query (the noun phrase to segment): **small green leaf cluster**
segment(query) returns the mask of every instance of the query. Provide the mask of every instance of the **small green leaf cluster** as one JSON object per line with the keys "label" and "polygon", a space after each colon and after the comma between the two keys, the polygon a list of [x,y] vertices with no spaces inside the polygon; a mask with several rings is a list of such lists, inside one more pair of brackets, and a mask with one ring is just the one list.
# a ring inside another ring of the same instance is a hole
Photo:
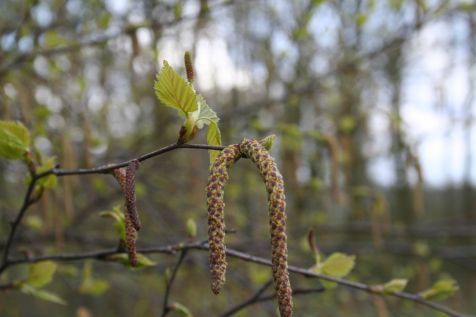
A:
{"label": "small green leaf cluster", "polygon": [[[184,118],[184,122],[180,131],[179,136],[178,143],[186,143],[192,140],[200,129],[208,125],[207,136],[207,143],[211,145],[221,145],[221,134],[218,125],[219,118],[206,102],[202,95],[198,94],[193,86],[193,80],[194,74],[189,52],[185,52],[185,64],[188,80],[183,78],[171,67],[167,61],[164,61],[162,69],[157,75],[154,87],[157,98],[166,106],[176,109],[180,115]],[[210,152],[210,159],[212,163],[219,152],[212,150]]]}
{"label": "small green leaf cluster", "polygon": [[43,289],[47,285],[51,282],[55,273],[57,269],[57,265],[53,262],[49,261],[44,261],[30,265],[29,269],[29,273],[27,277],[23,279],[19,280],[14,283],[15,287],[24,293],[38,298],[44,300],[58,304],[64,305],[67,303],[57,295]]}
{"label": "small green leaf cluster", "polygon": [[[32,145],[30,132],[20,121],[0,121],[0,158],[3,158],[11,160],[22,160],[27,166],[30,172],[26,180],[28,183],[31,182],[32,175],[43,173],[54,168],[56,164],[56,159],[54,156],[50,157],[43,157]],[[57,180],[56,175],[52,174],[38,180],[37,184],[40,189],[45,188],[54,188],[57,184]]]}

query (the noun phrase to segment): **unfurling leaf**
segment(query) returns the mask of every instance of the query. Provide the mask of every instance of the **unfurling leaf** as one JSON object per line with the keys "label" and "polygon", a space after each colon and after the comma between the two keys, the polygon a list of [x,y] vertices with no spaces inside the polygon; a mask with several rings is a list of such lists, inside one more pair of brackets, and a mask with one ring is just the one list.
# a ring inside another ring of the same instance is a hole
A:
{"label": "unfurling leaf", "polygon": [[335,277],[344,277],[348,275],[354,267],[355,263],[355,255],[348,255],[341,253],[337,252],[330,255],[324,262],[322,266],[322,272],[323,274]]}
{"label": "unfurling leaf", "polygon": [[197,120],[196,121],[196,125],[199,129],[203,129],[204,125],[208,125],[212,123],[216,123],[220,120],[219,119],[215,111],[212,110],[201,95],[197,96],[198,107],[199,111]]}
{"label": "unfurling leaf", "polygon": [[92,273],[92,263],[88,261],[89,262],[85,262],[83,269],[82,280],[79,288],[79,292],[83,294],[96,295],[100,295],[104,293],[109,288],[109,284],[107,280],[96,278],[93,277]]}
{"label": "unfurling leaf", "polygon": [[114,226],[119,236],[122,241],[125,241],[126,237],[125,220],[124,214],[121,210],[119,206],[115,206],[112,211],[105,211],[100,213],[99,216],[104,218],[109,217],[113,219],[115,221]]}
{"label": "unfurling leaf", "polygon": [[167,106],[180,110],[184,114],[198,110],[197,101],[197,97],[191,85],[176,72],[173,69],[165,60],[164,65],[157,76],[154,88],[157,96],[161,102]]}
{"label": "unfurling leaf", "polygon": [[271,150],[272,147],[275,139],[276,139],[276,135],[273,134],[266,137],[261,140],[260,141],[260,142],[268,151]]}
{"label": "unfurling leaf", "polygon": [[44,261],[42,262],[36,263],[30,266],[30,271],[28,276],[24,282],[32,287],[36,288],[40,288],[50,283],[56,271],[57,266],[54,262],[48,261]]}
{"label": "unfurling leaf", "polygon": [[197,231],[197,226],[195,220],[191,218],[189,218],[186,223],[186,226],[187,234],[189,238],[193,239],[196,237]]}
{"label": "unfurling leaf", "polygon": [[[38,180],[37,184],[41,187],[46,188],[51,188],[49,189],[56,187],[57,183],[57,176],[53,174],[50,174]],[[56,166],[56,157],[52,156],[52,157],[45,158],[42,165],[37,169],[37,173],[42,173],[52,169]]]}
{"label": "unfurling leaf", "polygon": [[179,316],[188,317],[193,317],[193,316],[188,308],[181,304],[177,302],[172,303],[169,308],[172,310],[176,311],[181,315]]}
{"label": "unfurling leaf", "polygon": [[392,279],[392,280],[384,284],[383,288],[386,293],[402,292],[405,288],[408,282],[408,280],[406,279]]}
{"label": "unfurling leaf", "polygon": [[56,294],[43,290],[38,289],[28,284],[22,284],[20,288],[20,291],[26,294],[31,295],[40,299],[58,304],[65,305],[66,305],[66,302]]}
{"label": "unfurling leaf", "polygon": [[108,259],[109,260],[118,262],[128,267],[133,267],[134,269],[146,267],[156,266],[158,264],[149,258],[143,254],[139,253],[136,254],[137,261],[137,265],[135,266],[131,266],[128,255],[129,254],[123,253],[119,254],[117,254],[109,256]]}
{"label": "unfurling leaf", "polygon": [[[207,143],[210,145],[221,145],[221,134],[217,124],[213,122],[208,126],[207,133]],[[212,165],[220,151],[217,150],[211,150],[209,151],[210,155],[210,165]]]}
{"label": "unfurling leaf", "polygon": [[[320,270],[323,274],[335,277],[341,278],[346,276],[350,273],[353,268],[355,264],[355,256],[351,255],[347,255],[342,253],[337,252],[330,255],[322,264]],[[336,283],[328,281],[321,281],[325,288],[332,288],[336,286]]]}
{"label": "unfurling leaf", "polygon": [[431,299],[441,300],[449,297],[453,295],[459,288],[459,287],[456,281],[450,278],[448,278],[436,282],[431,288],[424,291],[420,292],[421,297],[428,300]]}
{"label": "unfurling leaf", "polygon": [[7,159],[20,159],[24,158],[25,154],[30,150],[30,134],[28,130],[21,122],[15,121],[0,121],[0,157],[3,157]]}

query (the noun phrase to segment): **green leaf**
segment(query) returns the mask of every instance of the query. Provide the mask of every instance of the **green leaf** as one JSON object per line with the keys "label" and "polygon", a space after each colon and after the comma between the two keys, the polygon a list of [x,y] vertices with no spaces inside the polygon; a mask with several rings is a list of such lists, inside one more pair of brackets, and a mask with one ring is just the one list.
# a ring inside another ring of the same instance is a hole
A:
{"label": "green leaf", "polygon": [[30,271],[28,276],[24,282],[25,283],[35,288],[40,288],[50,283],[56,271],[57,266],[54,262],[50,261],[45,261],[37,263],[30,266]]}
{"label": "green leaf", "polygon": [[393,279],[388,282],[384,284],[384,292],[388,293],[401,292],[404,290],[408,282],[408,280],[406,279]]}
{"label": "green leaf", "polygon": [[20,291],[26,294],[31,295],[40,299],[58,304],[65,305],[66,305],[66,302],[56,294],[43,290],[38,289],[28,284],[22,284],[20,288]]}
{"label": "green leaf", "polygon": [[[217,124],[213,122],[208,126],[207,133],[207,143],[210,145],[221,145],[221,134]],[[211,166],[219,153],[219,151],[217,150],[211,150],[209,151],[210,157],[210,164]]]}
{"label": "green leaf", "polygon": [[80,285],[79,292],[83,294],[85,294],[97,296],[101,295],[108,290],[110,286],[107,280],[101,279],[92,278],[88,279],[83,279]]}
{"label": "green leaf", "polygon": [[[348,275],[353,268],[355,264],[355,256],[351,255],[347,255],[342,253],[337,252],[332,254],[322,263],[317,262],[311,269],[313,271],[317,273],[321,273],[328,276],[340,278]],[[324,280],[320,280],[323,286],[328,289],[335,287],[337,284],[334,282]]]}
{"label": "green leaf", "polygon": [[119,206],[115,206],[112,211],[104,211],[99,213],[99,216],[105,218],[112,218],[114,221],[114,226],[121,240],[125,241],[126,230],[125,229],[125,219],[123,211],[122,213]]}
{"label": "green leaf", "polygon": [[268,151],[271,149],[274,142],[276,138],[276,135],[273,134],[266,137],[259,141]]}
{"label": "green leaf", "polygon": [[0,157],[3,157],[7,159],[22,159],[26,153],[30,150],[30,144],[31,140],[29,131],[21,122],[15,121],[0,121]]}
{"label": "green leaf", "polygon": [[178,312],[179,314],[180,312],[180,316],[187,317],[193,317],[193,316],[190,311],[187,307],[177,302],[175,302],[170,305],[170,309]]}
{"label": "green leaf", "polygon": [[55,31],[49,31],[45,33],[44,38],[44,43],[45,47],[51,48],[61,46],[67,43],[69,39],[67,39]]}
{"label": "green leaf", "polygon": [[[47,188],[52,188],[56,187],[57,183],[57,176],[53,174],[44,177],[38,180],[37,184],[42,187]],[[56,157],[52,156],[45,159],[43,161],[42,165],[37,169],[37,173],[42,173],[54,168],[56,165]]]}
{"label": "green leaf", "polygon": [[156,95],[161,102],[167,106],[180,110],[185,114],[198,110],[197,97],[191,85],[177,73],[173,69],[165,60],[164,65],[157,76],[154,87]]}
{"label": "green leaf", "polygon": [[197,226],[195,221],[192,218],[188,218],[186,222],[186,228],[188,237],[193,239],[194,238],[196,237],[197,231]]}
{"label": "green leaf", "polygon": [[110,23],[112,17],[111,13],[107,12],[103,12],[96,21],[97,26],[101,29],[107,29]]}
{"label": "green leaf", "polygon": [[203,129],[204,125],[208,125],[212,123],[216,123],[220,120],[219,119],[215,111],[212,110],[201,95],[198,95],[197,98],[199,112],[197,122],[196,120],[196,125],[198,129]]}
{"label": "green leaf", "polygon": [[449,297],[453,295],[459,288],[457,283],[454,279],[448,278],[436,282],[431,288],[424,291],[420,292],[421,297],[428,300],[431,299],[441,300]]}
{"label": "green leaf", "polygon": [[29,215],[27,218],[26,216],[24,222],[26,226],[36,231],[40,231],[44,228],[44,224],[42,218],[37,215]]}
{"label": "green leaf", "polygon": [[156,266],[158,264],[149,258],[143,254],[139,253],[137,255],[137,266],[133,267],[130,265],[130,261],[127,254],[125,253],[121,253],[119,254],[115,254],[108,257],[108,260],[115,261],[124,265],[131,268],[136,269],[140,268]]}
{"label": "green leaf", "polygon": [[107,280],[103,279],[94,278],[92,274],[92,263],[88,261],[89,262],[85,262],[83,269],[82,280],[79,288],[79,292],[83,294],[95,295],[97,296],[102,294],[109,289],[109,284]]}
{"label": "green leaf", "polygon": [[355,264],[355,255],[348,255],[338,252],[332,254],[326,259],[322,265],[322,272],[323,274],[335,277],[339,277],[339,278],[347,276],[353,268]]}

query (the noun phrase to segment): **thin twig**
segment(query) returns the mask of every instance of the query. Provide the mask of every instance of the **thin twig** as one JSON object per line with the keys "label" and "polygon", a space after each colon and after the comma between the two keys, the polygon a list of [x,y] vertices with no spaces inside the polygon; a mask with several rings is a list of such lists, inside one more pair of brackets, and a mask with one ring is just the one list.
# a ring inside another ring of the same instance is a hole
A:
{"label": "thin twig", "polygon": [[21,222],[28,207],[36,201],[35,199],[32,199],[32,194],[33,194],[36,183],[39,178],[38,176],[33,175],[32,179],[29,185],[26,193],[24,199],[23,203],[16,217],[11,224],[11,229],[7,238],[4,251],[2,257],[0,268],[0,274],[5,270],[8,264],[8,256],[18,227]]}
{"label": "thin twig", "polygon": [[[276,293],[264,296],[259,296],[255,298],[253,295],[253,300],[248,300],[238,305],[234,308],[223,314],[219,317],[227,317],[232,316],[242,310],[255,304],[272,300],[276,298]],[[314,287],[316,288],[296,289],[291,293],[295,296],[310,294],[315,293],[319,293],[325,291],[325,288],[321,287]]]}
{"label": "thin twig", "polygon": [[12,223],[10,231],[7,238],[0,266],[0,274],[9,266],[9,254],[18,228],[28,208],[38,200],[32,198],[32,197],[37,181],[44,177],[54,174],[54,175],[59,176],[93,174],[101,174],[110,172],[115,169],[127,166],[132,161],[137,160],[141,162],[168,152],[174,150],[184,148],[210,150],[222,150],[224,146],[214,146],[203,144],[172,144],[167,146],[124,162],[87,169],[64,170],[56,168],[34,175],[32,175],[32,178],[25,195],[23,203],[16,217]]}
{"label": "thin twig", "polygon": [[[303,276],[322,279],[333,282],[346,287],[355,289],[369,293],[382,296],[391,296],[411,301],[441,312],[453,317],[466,317],[470,316],[455,311],[445,306],[426,300],[419,295],[405,292],[383,293],[370,285],[362,283],[320,274],[308,269],[290,265],[287,269],[291,272]],[[110,261],[109,256],[120,253],[115,249],[92,252],[73,254],[63,254],[10,260],[7,266],[11,266],[26,263],[33,263],[47,260],[58,261],[74,261],[88,259],[93,259],[106,261]],[[189,243],[181,243],[170,245],[138,249],[139,253],[163,253],[172,254],[180,251],[193,249],[198,250],[207,251],[209,248],[208,244],[201,242],[193,242]],[[228,256],[241,259],[245,261],[267,266],[272,266],[271,261],[263,258],[252,255],[233,249],[227,249],[226,253]]]}
{"label": "thin twig", "polygon": [[221,315],[221,317],[226,317],[231,316],[241,310],[247,307],[252,305],[257,302],[262,294],[272,285],[273,281],[271,278],[270,280],[257,290],[255,294],[253,294],[250,298],[239,304],[233,307]]}
{"label": "thin twig", "polygon": [[163,304],[163,308],[162,312],[161,317],[165,317],[171,309],[169,305],[169,299],[172,287],[176,277],[177,273],[187,254],[188,250],[189,249],[184,249],[181,253],[179,258],[175,266],[174,267],[169,280],[166,281],[166,288],[164,296]]}
{"label": "thin twig", "polygon": [[172,144],[154,151],[129,160],[114,164],[110,164],[92,168],[85,169],[85,168],[67,170],[59,169],[52,169],[38,175],[38,178],[53,174],[57,176],[79,175],[92,174],[101,174],[108,173],[115,169],[125,167],[133,160],[137,160],[141,162],[146,160],[160,155],[177,149],[192,149],[215,150],[222,150],[225,146],[215,146],[204,144]]}

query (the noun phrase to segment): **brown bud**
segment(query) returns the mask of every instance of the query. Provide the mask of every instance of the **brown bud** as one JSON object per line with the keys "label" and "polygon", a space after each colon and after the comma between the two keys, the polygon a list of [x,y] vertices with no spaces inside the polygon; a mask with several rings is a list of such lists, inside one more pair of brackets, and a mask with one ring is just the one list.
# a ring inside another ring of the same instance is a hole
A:
{"label": "brown bud", "polygon": [[186,71],[188,81],[191,83],[194,81],[194,71],[192,62],[191,57],[191,55],[189,51],[186,51],[184,55],[184,63]]}

